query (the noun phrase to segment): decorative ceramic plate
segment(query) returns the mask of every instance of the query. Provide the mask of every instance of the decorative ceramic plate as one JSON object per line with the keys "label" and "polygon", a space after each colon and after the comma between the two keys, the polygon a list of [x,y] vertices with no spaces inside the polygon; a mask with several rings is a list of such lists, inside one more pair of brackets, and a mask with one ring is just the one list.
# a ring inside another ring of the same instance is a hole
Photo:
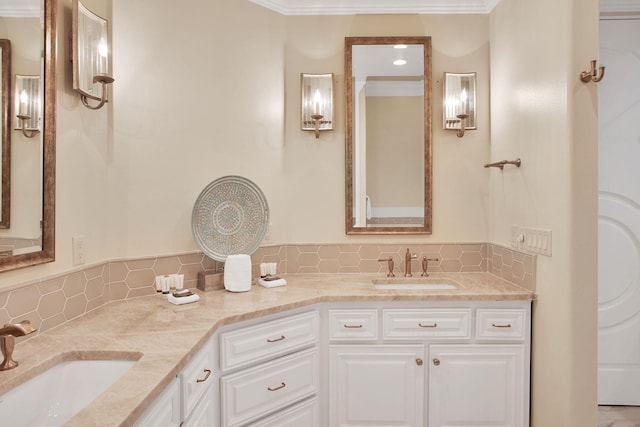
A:
{"label": "decorative ceramic plate", "polygon": [[210,183],[201,193],[196,200],[192,214],[192,230],[196,243],[206,256],[218,261],[225,261],[228,255],[237,254],[252,254],[258,247],[264,238],[268,226],[269,212],[266,198],[258,186],[248,179],[238,176],[224,176]]}

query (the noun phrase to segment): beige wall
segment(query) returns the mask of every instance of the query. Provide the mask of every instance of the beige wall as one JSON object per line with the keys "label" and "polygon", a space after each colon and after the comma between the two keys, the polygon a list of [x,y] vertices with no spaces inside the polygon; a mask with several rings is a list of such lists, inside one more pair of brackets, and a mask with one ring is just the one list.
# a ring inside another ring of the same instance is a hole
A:
{"label": "beige wall", "polygon": [[502,172],[495,170],[491,173],[490,241],[509,245],[511,224],[516,224],[551,229],[553,233],[553,257],[538,257],[537,288],[538,299],[534,304],[533,316],[532,393],[532,427],[558,426],[579,427],[596,425],[597,293],[597,164],[597,85],[579,83],[578,75],[598,53],[598,2],[594,0],[539,0],[535,2],[520,0],[503,0],[491,14],[491,158],[496,160],[520,157],[523,162],[521,169],[507,168]]}

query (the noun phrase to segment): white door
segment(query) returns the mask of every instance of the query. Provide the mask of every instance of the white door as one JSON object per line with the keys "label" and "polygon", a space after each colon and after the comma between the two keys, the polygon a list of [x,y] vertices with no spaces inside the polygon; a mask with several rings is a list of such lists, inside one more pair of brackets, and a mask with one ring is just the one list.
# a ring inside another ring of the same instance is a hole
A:
{"label": "white door", "polygon": [[606,66],[605,78],[599,83],[599,170],[598,318],[598,403],[610,405],[640,405],[640,20],[602,20],[600,24],[600,54],[599,63]]}
{"label": "white door", "polygon": [[329,348],[329,407],[330,427],[422,427],[424,380],[424,345],[334,345]]}
{"label": "white door", "polygon": [[507,345],[492,344],[488,345],[430,345],[428,400],[428,427],[469,427],[473,426],[492,427],[524,427],[529,425],[527,411],[529,402],[525,393],[525,360],[525,345]]}

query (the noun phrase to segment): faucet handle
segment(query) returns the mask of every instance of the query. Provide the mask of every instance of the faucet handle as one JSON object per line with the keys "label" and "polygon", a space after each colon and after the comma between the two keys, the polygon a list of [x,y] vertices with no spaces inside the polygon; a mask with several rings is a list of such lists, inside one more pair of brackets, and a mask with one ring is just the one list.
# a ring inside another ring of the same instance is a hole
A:
{"label": "faucet handle", "polygon": [[428,258],[425,256],[423,256],[422,261],[422,271],[421,276],[423,277],[427,277],[429,276],[427,271],[428,269],[428,262],[431,261],[439,261],[439,259],[437,258]]}
{"label": "faucet handle", "polygon": [[394,265],[393,257],[390,256],[389,258],[379,259],[377,260],[380,262],[386,261],[388,264],[388,270],[387,277],[395,277],[395,274],[393,273]]}

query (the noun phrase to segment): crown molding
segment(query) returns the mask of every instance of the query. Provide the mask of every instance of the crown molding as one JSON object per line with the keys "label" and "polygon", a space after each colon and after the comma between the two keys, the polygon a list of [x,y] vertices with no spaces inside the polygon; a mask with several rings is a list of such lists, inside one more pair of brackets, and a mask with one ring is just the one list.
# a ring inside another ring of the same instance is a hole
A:
{"label": "crown molding", "polygon": [[611,13],[640,12],[640,0],[600,0],[600,12]]}
{"label": "crown molding", "polygon": [[14,18],[19,17],[19,18],[28,17],[40,17],[40,0],[3,0],[0,4],[0,17],[10,17]]}
{"label": "crown molding", "polygon": [[277,12],[283,15],[340,15],[363,14],[485,14],[490,12],[500,0],[375,0],[360,0],[349,2],[341,0],[323,0],[319,2],[315,0],[249,0],[254,3]]}

